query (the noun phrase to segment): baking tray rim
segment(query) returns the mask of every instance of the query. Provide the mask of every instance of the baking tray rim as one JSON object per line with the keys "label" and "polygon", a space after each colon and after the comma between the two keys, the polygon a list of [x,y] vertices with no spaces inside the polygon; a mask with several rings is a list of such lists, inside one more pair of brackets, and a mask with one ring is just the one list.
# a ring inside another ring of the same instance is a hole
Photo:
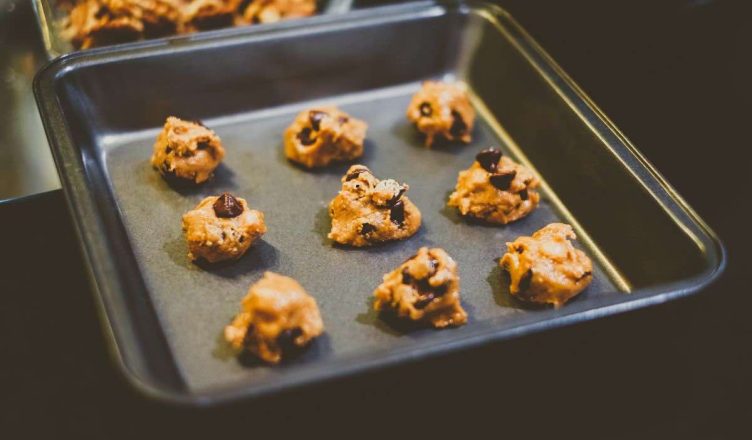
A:
{"label": "baking tray rim", "polygon": [[[499,6],[481,1],[430,0],[353,11],[342,15],[314,17],[302,23],[288,22],[279,27],[228,29],[178,38],[178,44],[173,40],[152,40],[115,47],[68,53],[47,63],[37,74],[34,81],[34,93],[76,232],[87,267],[108,347],[119,370],[129,384],[148,397],[170,404],[202,406],[265,395],[293,387],[297,388],[407,362],[412,362],[454,351],[471,349],[489,343],[659,304],[697,293],[717,279],[726,267],[727,253],[720,239],[644,156],[586,94],[514,19],[511,15]],[[573,303],[562,309],[540,311],[533,316],[535,320],[504,329],[480,328],[450,341],[430,340],[422,347],[400,347],[348,356],[328,361],[325,366],[309,364],[292,375],[280,376],[274,382],[234,387],[224,386],[197,392],[170,388],[143,380],[136,375],[124,359],[123,346],[135,343],[122,333],[117,337],[110,317],[114,292],[123,289],[118,281],[108,281],[107,273],[117,271],[114,261],[109,260],[103,223],[93,193],[87,186],[85,166],[73,143],[55,92],[55,84],[58,77],[74,67],[126,58],[139,53],[155,54],[180,48],[203,47],[228,40],[247,41],[308,31],[344,22],[348,27],[377,20],[440,14],[447,12],[482,13],[504,32],[533,66],[572,107],[573,111],[602,138],[604,146],[621,159],[628,170],[688,234],[694,237],[705,258],[706,267],[695,276],[636,290],[621,297],[592,298],[587,302]]]}

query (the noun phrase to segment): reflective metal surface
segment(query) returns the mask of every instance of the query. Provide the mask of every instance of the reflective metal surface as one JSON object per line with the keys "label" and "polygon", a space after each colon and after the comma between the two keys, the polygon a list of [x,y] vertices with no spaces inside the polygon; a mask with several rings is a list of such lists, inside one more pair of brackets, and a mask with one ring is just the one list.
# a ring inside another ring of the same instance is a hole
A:
{"label": "reflective metal surface", "polygon": [[0,5],[0,200],[8,199],[55,189],[60,187],[58,178],[47,143],[32,93],[31,87],[34,75],[45,60],[43,48],[34,20],[34,16],[29,2],[1,0]]}

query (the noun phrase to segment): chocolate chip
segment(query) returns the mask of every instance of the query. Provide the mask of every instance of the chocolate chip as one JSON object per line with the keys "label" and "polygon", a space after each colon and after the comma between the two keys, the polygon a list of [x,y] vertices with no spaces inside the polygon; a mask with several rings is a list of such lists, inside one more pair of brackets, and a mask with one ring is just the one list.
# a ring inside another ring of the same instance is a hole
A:
{"label": "chocolate chip", "polygon": [[580,277],[575,280],[578,281],[579,281],[588,277],[592,275],[592,272],[590,271],[585,271]]}
{"label": "chocolate chip", "polygon": [[533,273],[532,269],[529,269],[523,276],[520,280],[518,285],[519,289],[519,291],[523,292],[527,291],[530,287],[533,275]]}
{"label": "chocolate chip", "polygon": [[416,309],[422,309],[428,306],[435,298],[434,294],[430,292],[425,295],[423,295],[413,304]]}
{"label": "chocolate chip", "polygon": [[295,351],[299,348],[294,341],[303,334],[302,328],[296,327],[295,328],[282,331],[277,337],[276,341],[283,353],[287,353]]}
{"label": "chocolate chip", "polygon": [[202,141],[204,142],[198,142],[197,145],[197,149],[200,150],[206,150],[211,148],[210,144],[208,142]]}
{"label": "chocolate chip", "polygon": [[327,113],[320,111],[313,110],[309,112],[309,120],[314,131],[320,130],[320,126],[321,122],[327,116]]}
{"label": "chocolate chip", "polygon": [[173,148],[168,145],[168,146],[165,147],[165,154],[170,154],[173,150]]}
{"label": "chocolate chip", "polygon": [[338,121],[340,124],[344,124],[348,122],[349,120],[350,119],[346,116],[340,116],[339,118],[338,116]]}
{"label": "chocolate chip", "polygon": [[402,186],[396,195],[395,195],[387,202],[387,206],[389,207],[393,207],[400,199],[403,196],[407,189],[403,186]]}
{"label": "chocolate chip", "polygon": [[402,200],[398,200],[392,207],[390,211],[390,218],[392,222],[396,224],[401,226],[404,222],[405,217],[405,213],[404,204]]}
{"label": "chocolate chip", "polygon": [[312,136],[312,132],[311,128],[307,127],[304,127],[298,135],[298,138],[303,145],[311,145],[315,142],[316,138]]}
{"label": "chocolate chip", "polygon": [[432,109],[430,104],[426,102],[422,102],[419,107],[420,113],[423,116],[430,116],[432,113]]}
{"label": "chocolate chip", "polygon": [[458,111],[452,111],[451,113],[453,118],[453,122],[450,128],[450,133],[454,138],[458,138],[462,136],[467,130],[467,125],[462,118]]}
{"label": "chocolate chip", "polygon": [[102,5],[100,8],[95,14],[95,19],[100,19],[106,16],[110,17],[113,15],[111,10],[106,6]]}
{"label": "chocolate chip", "polygon": [[414,280],[412,276],[410,274],[407,269],[404,269],[402,272],[402,276],[403,284],[412,284]]}
{"label": "chocolate chip", "polygon": [[476,159],[483,168],[490,173],[495,173],[498,166],[498,163],[502,156],[502,152],[500,150],[493,148],[489,148],[480,151],[476,156]]}
{"label": "chocolate chip", "polygon": [[233,218],[239,216],[243,211],[243,206],[239,203],[235,197],[228,193],[224,193],[219,196],[213,205],[214,211],[217,217],[224,218]]}
{"label": "chocolate chip", "polygon": [[515,251],[520,254],[524,253],[525,248],[521,246],[517,246],[516,248],[515,246]]}
{"label": "chocolate chip", "polygon": [[519,195],[522,200],[528,200],[529,195],[528,192],[527,187],[519,192]]}
{"label": "chocolate chip", "polygon": [[253,337],[254,331],[255,329],[253,324],[249,324],[249,325],[246,330],[246,332],[243,339],[243,345],[247,347],[251,345],[253,342]]}
{"label": "chocolate chip", "polygon": [[369,170],[365,168],[357,168],[347,175],[345,180],[348,181],[352,180],[358,177],[360,174],[369,172]]}
{"label": "chocolate chip", "polygon": [[508,190],[512,182],[516,175],[516,171],[512,171],[504,174],[492,174],[489,178],[492,185],[498,189],[504,191]]}
{"label": "chocolate chip", "polygon": [[363,223],[361,226],[359,233],[364,236],[375,231],[376,229],[377,228],[369,223]]}

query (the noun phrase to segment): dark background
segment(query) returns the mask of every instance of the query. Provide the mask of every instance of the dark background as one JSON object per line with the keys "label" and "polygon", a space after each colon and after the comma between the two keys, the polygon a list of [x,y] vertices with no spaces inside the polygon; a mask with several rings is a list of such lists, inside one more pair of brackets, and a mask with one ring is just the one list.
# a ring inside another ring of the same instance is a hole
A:
{"label": "dark background", "polygon": [[[146,400],[125,384],[109,358],[75,238],[60,190],[0,205],[0,412],[0,438],[206,438],[344,434],[353,437],[449,434],[512,438],[545,436],[595,438],[752,438],[749,422],[752,411],[752,337],[749,257],[750,143],[752,28],[751,2],[710,0],[564,1],[500,1],[614,121],[714,229],[728,247],[728,268],[718,282],[698,295],[664,305],[497,344],[383,372],[289,392],[264,401],[199,410],[166,406]],[[22,10],[18,17],[33,29],[31,12]]]}

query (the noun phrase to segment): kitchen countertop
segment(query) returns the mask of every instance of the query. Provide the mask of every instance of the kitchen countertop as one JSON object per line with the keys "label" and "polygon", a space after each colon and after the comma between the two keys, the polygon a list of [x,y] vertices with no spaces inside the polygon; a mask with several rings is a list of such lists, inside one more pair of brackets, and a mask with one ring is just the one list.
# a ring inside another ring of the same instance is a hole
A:
{"label": "kitchen countertop", "polygon": [[[518,0],[502,2],[634,142],[721,237],[729,250],[728,268],[718,282],[696,296],[671,303],[346,380],[309,387],[264,400],[208,409],[178,408],[146,400],[128,386],[111,363],[62,193],[55,191],[0,204],[0,227],[5,233],[0,268],[0,433],[3,438],[132,438],[136,437],[203,438],[273,435],[282,437],[317,432],[347,432],[350,437],[376,435],[486,432],[496,437],[619,438],[750,438],[752,349],[752,320],[748,319],[750,274],[743,255],[751,240],[743,207],[749,203],[747,120],[749,116],[752,28],[748,26],[749,6],[742,1],[661,1],[606,2],[591,0],[552,2]],[[0,140],[15,139],[39,123],[27,113],[11,120],[0,118]],[[466,382],[451,381],[454,370],[474,371]],[[30,99],[16,82],[14,99]],[[39,184],[34,176],[26,176],[40,186],[55,187],[54,178]],[[42,143],[37,133],[25,145]],[[7,151],[0,150],[1,163],[7,160]],[[0,179],[8,179],[5,163]]]}

